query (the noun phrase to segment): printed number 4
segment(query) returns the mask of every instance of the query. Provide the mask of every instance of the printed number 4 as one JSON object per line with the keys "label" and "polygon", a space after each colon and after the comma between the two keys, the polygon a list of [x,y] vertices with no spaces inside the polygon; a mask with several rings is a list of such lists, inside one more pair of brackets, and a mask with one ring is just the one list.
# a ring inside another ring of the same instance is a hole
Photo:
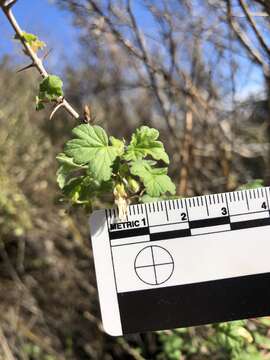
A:
{"label": "printed number 4", "polygon": [[266,202],[263,202],[261,207],[264,209],[268,209],[267,208]]}

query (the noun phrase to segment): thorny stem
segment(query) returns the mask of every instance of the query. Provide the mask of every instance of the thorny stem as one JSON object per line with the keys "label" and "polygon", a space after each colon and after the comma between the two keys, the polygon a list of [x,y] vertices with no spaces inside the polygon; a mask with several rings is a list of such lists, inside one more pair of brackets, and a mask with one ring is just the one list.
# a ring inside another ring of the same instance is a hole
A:
{"label": "thorny stem", "polygon": [[[37,69],[42,77],[45,78],[49,75],[44,66],[42,61],[31,47],[25,40],[23,36],[23,31],[17,21],[13,13],[11,8],[15,3],[17,1],[12,1],[8,3],[8,2],[0,0],[0,6],[9,22],[13,28],[18,38],[22,44],[25,50],[26,54],[30,57],[32,61],[31,65]],[[63,106],[67,112],[76,119],[80,119],[80,116],[72,106],[68,102],[65,98],[60,98],[57,107],[60,103],[62,108]]]}

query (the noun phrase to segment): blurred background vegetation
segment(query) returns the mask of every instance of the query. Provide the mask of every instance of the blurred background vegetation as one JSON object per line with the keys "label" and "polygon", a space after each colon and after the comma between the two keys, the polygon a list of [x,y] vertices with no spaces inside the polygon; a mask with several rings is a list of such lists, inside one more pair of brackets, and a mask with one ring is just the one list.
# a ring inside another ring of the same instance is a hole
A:
{"label": "blurred background vegetation", "polygon": [[[254,179],[263,179],[267,186],[270,180],[270,20],[269,0],[133,0],[56,0],[53,5],[57,12],[67,14],[73,19],[72,28],[79,33],[77,42],[78,60],[66,62],[57,52],[59,47],[54,48],[50,65],[62,71],[67,99],[80,111],[87,102],[96,116],[96,123],[103,126],[113,135],[127,138],[136,127],[143,124],[158,128],[171,159],[170,173],[177,185],[179,195],[188,196],[232,190]],[[248,360],[270,359],[270,318],[259,319],[185,329],[132,335],[121,338],[111,338],[104,334],[101,327],[87,216],[78,210],[74,211],[59,203],[59,194],[55,179],[56,165],[55,157],[69,137],[75,122],[63,110],[50,122],[46,113],[36,113],[33,106],[39,80],[34,70],[15,74],[17,53],[7,56],[8,51],[2,51],[0,62],[0,359],[56,360],[61,359],[161,359],[183,360],[218,359]],[[38,12],[33,15],[33,20],[25,24],[25,30],[31,32],[41,18],[47,14]],[[59,48],[73,49],[64,39]]]}

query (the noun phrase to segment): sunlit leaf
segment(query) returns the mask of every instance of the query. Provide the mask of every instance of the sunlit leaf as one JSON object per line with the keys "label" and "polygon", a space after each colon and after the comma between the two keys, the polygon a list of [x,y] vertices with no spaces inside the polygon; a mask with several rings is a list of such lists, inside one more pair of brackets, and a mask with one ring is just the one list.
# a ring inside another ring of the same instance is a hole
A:
{"label": "sunlit leaf", "polygon": [[105,181],[109,180],[112,174],[112,166],[114,161],[118,155],[119,151],[119,147],[109,145],[107,133],[99,126],[92,126],[88,124],[83,124],[73,129],[73,133],[76,137],[75,139],[68,141],[65,147],[65,154],[70,157],[72,157],[75,163],[80,164],[88,164],[90,172],[94,178],[100,181]]}
{"label": "sunlit leaf", "polygon": [[131,173],[139,177],[143,183],[145,187],[147,194],[153,197],[158,197],[163,194],[167,193],[175,194],[175,186],[167,174],[167,168],[154,168],[150,165],[148,161],[144,160],[139,160],[132,163],[131,168]]}
{"label": "sunlit leaf", "polygon": [[158,141],[159,134],[158,130],[145,126],[141,126],[133,135],[130,143],[127,148],[126,154],[125,155],[125,159],[129,161],[134,161],[142,159],[147,156],[151,156],[154,160],[161,160],[168,164],[169,162],[169,158],[163,146],[162,142]]}

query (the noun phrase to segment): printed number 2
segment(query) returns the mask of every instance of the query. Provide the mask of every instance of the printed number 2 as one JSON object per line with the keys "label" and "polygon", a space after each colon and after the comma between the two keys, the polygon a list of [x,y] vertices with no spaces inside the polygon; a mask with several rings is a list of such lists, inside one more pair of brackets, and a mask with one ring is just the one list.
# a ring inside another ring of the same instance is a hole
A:
{"label": "printed number 2", "polygon": [[184,220],[182,221],[187,220],[187,214],[185,213],[181,213],[181,220]]}

